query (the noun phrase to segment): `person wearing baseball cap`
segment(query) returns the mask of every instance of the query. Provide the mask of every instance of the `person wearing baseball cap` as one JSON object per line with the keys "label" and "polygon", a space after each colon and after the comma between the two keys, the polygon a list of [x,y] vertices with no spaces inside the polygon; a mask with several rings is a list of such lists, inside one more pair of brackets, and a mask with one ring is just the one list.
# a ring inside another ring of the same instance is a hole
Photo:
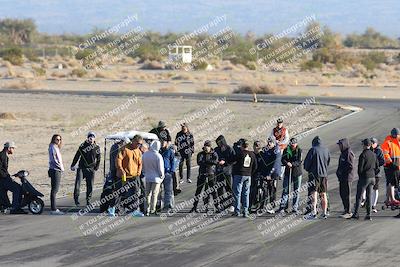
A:
{"label": "person wearing baseball cap", "polygon": [[358,219],[359,217],[358,211],[360,206],[363,191],[366,190],[366,204],[367,212],[365,220],[371,220],[371,197],[372,189],[375,183],[375,176],[376,170],[380,167],[375,153],[371,151],[372,141],[368,138],[362,141],[363,150],[359,157],[358,166],[358,173],[359,179],[357,184],[357,188],[356,201],[353,214],[351,218]]}
{"label": "person wearing baseball cap", "polygon": [[[379,193],[379,183],[381,176],[382,178],[383,170],[383,166],[385,162],[384,156],[382,150],[379,145],[378,139],[376,138],[372,138],[370,139],[372,144],[371,146],[371,150],[375,153],[379,163],[379,167],[375,175],[375,185],[373,186],[372,197],[372,210],[375,214],[377,212],[377,208],[376,207],[378,199]],[[366,195],[363,195],[364,200],[365,199]]]}
{"label": "person wearing baseball cap", "polygon": [[[87,135],[87,139],[79,146],[77,151],[73,159],[71,166],[71,171],[76,171],[76,175],[74,191],[74,197],[75,205],[79,206],[80,187],[82,179],[86,179],[86,198],[87,206],[90,206],[90,202],[92,195],[93,185],[95,176],[95,172],[99,169],[101,158],[101,154],[100,147],[95,143],[96,134],[90,130]],[[76,168],[77,162],[78,164],[78,168]]]}
{"label": "person wearing baseball cap", "polygon": [[2,204],[4,208],[11,206],[8,199],[7,195],[7,191],[11,191],[13,195],[12,205],[12,209],[10,210],[10,214],[26,214],[28,213],[21,209],[20,205],[22,193],[22,189],[21,185],[15,182],[11,177],[8,171],[9,156],[7,155],[11,155],[14,153],[16,146],[14,142],[10,141],[5,143],[3,149],[0,153],[0,199],[3,203]]}

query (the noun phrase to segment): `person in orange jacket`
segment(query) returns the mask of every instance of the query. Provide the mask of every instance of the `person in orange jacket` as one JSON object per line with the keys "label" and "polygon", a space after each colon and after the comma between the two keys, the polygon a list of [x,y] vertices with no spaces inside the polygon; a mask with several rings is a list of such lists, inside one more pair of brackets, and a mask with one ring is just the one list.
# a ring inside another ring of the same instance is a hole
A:
{"label": "person in orange jacket", "polygon": [[127,183],[128,190],[126,198],[132,198],[132,202],[129,201],[128,209],[133,211],[134,216],[142,217],[144,215],[138,210],[140,202],[139,196],[140,194],[140,177],[142,170],[142,153],[140,147],[143,142],[143,137],[136,135],[132,138],[131,143],[122,148],[118,154],[116,160],[117,177],[120,178],[120,186],[125,186]]}
{"label": "person in orange jacket", "polygon": [[400,132],[399,128],[393,128],[391,131],[391,135],[387,136],[381,147],[383,152],[385,161],[384,168],[386,178],[387,190],[387,204],[393,206],[400,206],[400,201],[396,200],[394,196],[394,187],[398,187],[398,184],[400,176]]}

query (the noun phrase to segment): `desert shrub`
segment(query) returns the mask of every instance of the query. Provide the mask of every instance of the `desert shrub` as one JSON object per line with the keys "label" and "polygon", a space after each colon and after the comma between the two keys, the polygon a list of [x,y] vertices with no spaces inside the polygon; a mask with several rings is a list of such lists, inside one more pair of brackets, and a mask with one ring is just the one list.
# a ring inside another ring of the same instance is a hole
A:
{"label": "desert shrub", "polygon": [[70,75],[73,76],[81,78],[87,75],[87,71],[84,69],[74,69],[72,70]]}
{"label": "desert shrub", "polygon": [[36,76],[45,76],[46,74],[46,70],[44,68],[36,67],[32,67],[33,70]]}
{"label": "desert shrub", "polygon": [[204,61],[198,61],[200,62],[195,62],[193,63],[195,71],[196,70],[206,70],[207,66],[208,68],[208,63]]}
{"label": "desert shrub", "polygon": [[257,68],[257,64],[255,62],[251,61],[252,62],[247,62],[247,64],[245,65],[247,69],[252,70],[256,70]]}
{"label": "desert shrub", "polygon": [[367,54],[362,58],[361,63],[362,64],[368,69],[366,70],[372,70],[376,68],[380,63],[384,63],[386,60],[387,59],[384,53],[382,52],[375,52],[375,51]]}
{"label": "desert shrub", "polygon": [[22,65],[23,61],[23,56],[21,48],[17,47],[10,47],[12,48],[7,48],[1,51],[0,52],[0,57],[1,57],[5,60],[9,61],[11,64],[16,65]]}
{"label": "desert shrub", "polygon": [[310,60],[308,61],[302,62],[300,65],[301,71],[307,71],[315,69],[321,69],[322,67],[322,63],[318,61]]}
{"label": "desert shrub", "polygon": [[142,66],[141,69],[153,70],[157,70],[162,69],[164,68],[163,64],[157,61],[149,61],[145,62]]}
{"label": "desert shrub", "polygon": [[275,87],[269,85],[263,84],[259,85],[255,84],[243,84],[233,91],[233,93],[238,94],[254,94],[252,93],[261,94],[284,94],[288,91],[287,90],[283,88]]}

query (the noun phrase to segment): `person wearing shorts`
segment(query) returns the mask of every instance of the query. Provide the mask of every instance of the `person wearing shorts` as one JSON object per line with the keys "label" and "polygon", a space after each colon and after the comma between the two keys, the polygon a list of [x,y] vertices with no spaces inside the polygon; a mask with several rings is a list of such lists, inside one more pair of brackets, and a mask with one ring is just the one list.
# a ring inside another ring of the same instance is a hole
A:
{"label": "person wearing shorts", "polygon": [[304,161],[304,169],[309,173],[310,193],[312,205],[312,212],[305,217],[305,219],[316,219],[317,211],[317,199],[318,193],[320,196],[323,212],[320,219],[327,219],[327,208],[328,204],[327,199],[327,184],[328,168],[330,161],[330,154],[328,149],[321,144],[321,140],[317,135],[312,141],[312,148],[308,152]]}

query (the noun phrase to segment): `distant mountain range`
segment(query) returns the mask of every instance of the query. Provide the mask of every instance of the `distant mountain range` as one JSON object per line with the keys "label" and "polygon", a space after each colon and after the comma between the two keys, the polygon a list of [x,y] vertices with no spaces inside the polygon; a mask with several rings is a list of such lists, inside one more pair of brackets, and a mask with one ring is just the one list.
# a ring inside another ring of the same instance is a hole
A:
{"label": "distant mountain range", "polygon": [[[319,1],[313,0],[270,1],[264,0],[205,0],[199,1],[185,0],[143,0],[139,1],[119,0],[14,0],[0,0],[0,18],[10,17],[17,18],[33,18],[36,22],[40,31],[50,33],[89,33],[96,27],[103,29],[116,25],[129,15],[137,15],[139,19],[130,25],[139,25],[147,30],[162,32],[190,32],[208,23],[216,17],[226,15],[225,25],[241,33],[245,33],[250,30],[257,34],[272,33],[280,32],[302,20],[306,17],[314,14],[321,23],[340,33],[364,32],[367,27],[372,27],[382,33],[391,37],[400,37],[400,0],[358,0],[354,1],[332,0]],[[125,26],[121,31],[128,30]]]}

